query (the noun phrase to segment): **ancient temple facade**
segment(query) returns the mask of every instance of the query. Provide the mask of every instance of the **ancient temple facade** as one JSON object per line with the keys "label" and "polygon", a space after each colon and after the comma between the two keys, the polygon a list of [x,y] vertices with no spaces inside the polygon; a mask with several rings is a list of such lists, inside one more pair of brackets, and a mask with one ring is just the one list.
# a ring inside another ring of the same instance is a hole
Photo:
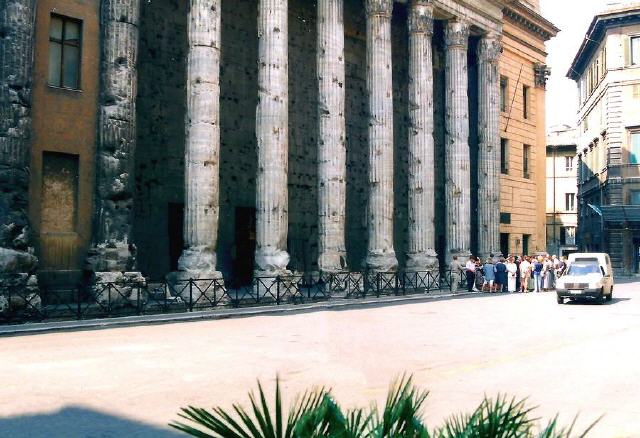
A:
{"label": "ancient temple facade", "polygon": [[[3,271],[27,274],[37,271],[42,282],[71,281],[88,272],[140,272],[148,277],[221,278],[250,282],[252,277],[304,272],[427,270],[447,266],[454,257],[500,253],[501,82],[499,69],[505,11],[515,3],[507,0],[38,0],[2,0],[7,6],[0,14],[0,28],[7,29],[0,56],[0,152]],[[509,24],[526,32],[537,5],[516,1],[519,11]]]}

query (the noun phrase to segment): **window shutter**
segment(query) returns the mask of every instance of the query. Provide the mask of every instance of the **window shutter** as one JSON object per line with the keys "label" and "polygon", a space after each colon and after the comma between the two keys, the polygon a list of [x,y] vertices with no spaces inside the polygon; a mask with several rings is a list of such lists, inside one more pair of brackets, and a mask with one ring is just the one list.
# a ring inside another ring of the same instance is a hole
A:
{"label": "window shutter", "polygon": [[623,37],[623,46],[624,62],[624,66],[626,67],[630,65],[631,65],[631,53],[630,40],[629,36],[625,35]]}

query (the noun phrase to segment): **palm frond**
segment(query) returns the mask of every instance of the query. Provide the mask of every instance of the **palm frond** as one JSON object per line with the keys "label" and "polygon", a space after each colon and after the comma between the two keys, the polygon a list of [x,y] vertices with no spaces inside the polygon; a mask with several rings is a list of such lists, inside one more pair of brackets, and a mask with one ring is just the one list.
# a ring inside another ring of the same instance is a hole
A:
{"label": "palm frond", "polygon": [[384,410],[381,417],[378,414],[375,405],[372,409],[373,418],[372,427],[373,436],[378,437],[428,437],[428,432],[423,422],[421,410],[424,403],[428,395],[427,391],[418,390],[413,384],[412,376],[403,375],[400,379],[396,380],[391,386],[386,401]]}
{"label": "palm frond", "polygon": [[284,424],[284,415],[282,407],[282,397],[279,378],[277,378],[273,413],[268,403],[265,392],[260,382],[258,382],[258,394],[249,393],[250,411],[245,410],[241,405],[233,404],[231,412],[219,407],[214,408],[210,411],[190,406],[186,408],[182,408],[179,414],[180,418],[187,420],[188,424],[177,421],[171,422],[169,426],[192,436],[200,438],[294,438],[296,425],[305,414],[316,409],[328,394],[327,389],[319,388],[306,392],[294,403]]}

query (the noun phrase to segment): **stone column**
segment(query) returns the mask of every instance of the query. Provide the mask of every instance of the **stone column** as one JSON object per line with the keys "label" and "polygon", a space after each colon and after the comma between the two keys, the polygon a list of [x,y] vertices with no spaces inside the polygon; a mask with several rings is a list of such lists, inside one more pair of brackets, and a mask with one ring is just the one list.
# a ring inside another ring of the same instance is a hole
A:
{"label": "stone column", "polygon": [[386,272],[396,270],[398,265],[393,244],[394,187],[393,182],[394,159],[393,142],[393,106],[391,20],[393,5],[393,0],[366,0],[365,4],[367,20],[367,85],[369,101],[369,168],[368,172],[369,196],[367,215],[368,229],[368,251],[366,259],[366,267],[375,272]]}
{"label": "stone column", "polygon": [[288,210],[288,189],[287,182],[288,158],[288,0],[260,0],[258,16],[258,36],[259,40],[258,63],[258,80],[259,98],[256,117],[257,153],[258,157],[256,209],[256,276],[272,276],[289,273],[286,269],[290,258],[287,252]]}
{"label": "stone column", "polygon": [[188,22],[188,44],[186,90],[187,88],[187,109],[185,119],[185,188],[184,249],[178,263],[179,277],[195,279],[221,279],[221,273],[216,270],[216,251],[218,232],[219,210],[219,166],[220,132],[219,116],[220,102],[220,84],[221,0],[191,0]]}
{"label": "stone column", "polygon": [[318,103],[319,136],[318,141],[318,198],[319,220],[319,254],[318,265],[321,272],[334,272],[346,270],[345,221],[346,187],[346,138],[345,115],[345,74],[343,0],[318,0],[317,8],[317,24],[318,28],[317,51]]}
{"label": "stone column", "polygon": [[446,84],[445,115],[445,166],[446,182],[445,186],[446,206],[446,261],[450,262],[453,256],[458,256],[461,262],[470,255],[470,169],[468,87],[467,54],[469,31],[468,23],[460,19],[455,19],[447,22],[445,29],[445,80]]}
{"label": "stone column", "polygon": [[[112,302],[128,299],[132,292],[131,287],[143,286],[144,278],[136,270],[136,248],[132,240],[134,189],[134,175],[136,140],[136,102],[137,84],[138,28],[140,8],[139,0],[102,0],[101,5],[101,87],[99,101],[98,137],[96,153],[96,189],[93,237],[94,243],[88,252],[86,269],[94,272],[94,297],[101,302]],[[115,283],[118,287],[116,293],[104,288],[104,283]]]}
{"label": "stone column", "polygon": [[432,62],[433,6],[431,0],[413,0],[410,6],[408,26],[409,32],[409,85],[408,90],[410,127],[408,143],[409,147],[408,162],[409,176],[409,210],[408,249],[406,267],[408,271],[421,271],[439,268],[435,246],[434,199],[434,161],[433,114],[433,69]]}
{"label": "stone column", "polygon": [[500,90],[499,67],[498,63],[501,50],[499,39],[496,35],[490,34],[480,40],[477,51],[478,57],[478,133],[479,139],[478,170],[478,253],[483,259],[492,254],[496,255],[500,253],[499,226],[500,164],[500,143],[499,124],[500,110],[499,106]]}
{"label": "stone column", "polygon": [[33,254],[28,217],[29,167],[31,155],[31,97],[35,20],[35,0],[5,0],[0,7],[0,29],[3,34],[0,38],[0,315],[9,308],[8,299],[4,296],[9,288],[25,294],[25,299],[20,303],[11,302],[12,305],[25,306],[25,300],[33,307],[39,306],[40,301],[37,297],[37,280],[34,274],[37,264],[37,259]]}
{"label": "stone column", "polygon": [[136,249],[132,241],[134,169],[136,138],[136,104],[139,0],[103,0],[101,8],[102,51],[101,58],[101,88],[99,104],[98,137],[96,156],[96,189],[94,231],[94,246],[90,249],[87,262],[89,270],[96,272],[118,272],[135,270]]}

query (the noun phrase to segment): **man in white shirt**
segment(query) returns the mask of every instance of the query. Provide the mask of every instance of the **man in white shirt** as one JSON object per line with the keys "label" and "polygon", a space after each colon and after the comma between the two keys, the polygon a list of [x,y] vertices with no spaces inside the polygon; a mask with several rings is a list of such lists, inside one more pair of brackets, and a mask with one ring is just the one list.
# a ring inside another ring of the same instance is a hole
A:
{"label": "man in white shirt", "polygon": [[475,281],[475,273],[476,269],[475,258],[474,256],[470,256],[467,262],[465,267],[467,284],[467,291],[471,293],[474,289]]}

